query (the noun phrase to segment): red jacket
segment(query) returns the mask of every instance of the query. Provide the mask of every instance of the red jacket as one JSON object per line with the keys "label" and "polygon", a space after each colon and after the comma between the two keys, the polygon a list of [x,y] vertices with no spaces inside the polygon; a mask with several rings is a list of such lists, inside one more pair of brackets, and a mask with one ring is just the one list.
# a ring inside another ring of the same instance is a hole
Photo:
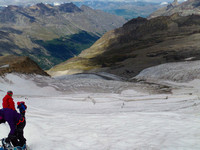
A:
{"label": "red jacket", "polygon": [[12,97],[8,95],[6,95],[3,99],[3,103],[2,104],[3,108],[9,108],[15,110],[17,110],[15,108],[15,104]]}

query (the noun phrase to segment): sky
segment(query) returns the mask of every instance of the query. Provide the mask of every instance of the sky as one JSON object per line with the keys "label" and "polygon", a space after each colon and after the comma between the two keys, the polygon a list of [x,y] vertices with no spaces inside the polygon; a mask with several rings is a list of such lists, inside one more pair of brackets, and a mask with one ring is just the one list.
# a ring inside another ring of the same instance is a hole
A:
{"label": "sky", "polygon": [[[42,2],[44,3],[48,2],[46,3],[61,2],[67,2],[82,1],[87,1],[85,0],[0,0],[0,5],[6,5],[17,4],[21,4],[21,3],[25,4],[38,3]],[[110,1],[119,2],[119,1],[123,2],[127,2],[140,1],[154,2],[158,3],[167,2],[171,2],[174,0],[86,0],[89,1]],[[185,1],[183,0],[178,0],[181,1]]]}

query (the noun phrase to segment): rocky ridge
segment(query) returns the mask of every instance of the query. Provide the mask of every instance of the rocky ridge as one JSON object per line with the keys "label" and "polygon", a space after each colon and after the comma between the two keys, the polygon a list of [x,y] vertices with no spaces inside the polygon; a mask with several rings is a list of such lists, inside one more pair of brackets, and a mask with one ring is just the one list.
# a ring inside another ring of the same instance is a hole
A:
{"label": "rocky ridge", "polygon": [[0,74],[1,76],[7,73],[14,73],[31,74],[37,74],[45,76],[49,76],[46,72],[41,69],[34,61],[27,57],[21,56],[7,55],[9,56],[0,56]]}
{"label": "rocky ridge", "polygon": [[174,2],[165,7],[161,8],[153,13],[149,16],[149,19],[154,18],[160,16],[169,16],[175,13],[177,13],[182,16],[186,16],[194,14],[199,15],[200,15],[200,4],[199,0],[188,0],[184,2],[179,4],[177,0],[174,0]]}

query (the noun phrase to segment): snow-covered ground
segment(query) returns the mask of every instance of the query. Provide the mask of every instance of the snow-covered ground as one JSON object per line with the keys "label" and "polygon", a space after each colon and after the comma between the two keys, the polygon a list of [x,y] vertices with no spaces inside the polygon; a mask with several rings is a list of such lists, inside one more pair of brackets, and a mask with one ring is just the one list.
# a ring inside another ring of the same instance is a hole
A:
{"label": "snow-covered ground", "polygon": [[[191,81],[195,79],[200,79],[200,61],[198,60],[196,61],[190,61],[169,63],[163,64],[145,69],[138,75],[134,78],[141,79],[149,80],[153,80],[157,81],[159,79],[166,80],[170,80],[180,82],[186,82]],[[189,57],[188,59],[190,59]]]}
{"label": "snow-covered ground", "polygon": [[[158,94],[152,94],[147,92],[146,88],[138,84],[119,81],[107,80],[103,79],[102,76],[91,75],[69,76],[54,79],[39,76],[33,77],[23,75],[9,74],[3,78],[0,78],[0,98],[3,98],[7,90],[13,90],[15,102],[24,100],[28,107],[26,115],[27,119],[27,124],[25,128],[25,135],[29,147],[33,150],[200,150],[200,99],[198,92],[197,80],[189,83],[177,83],[167,82],[167,84],[172,86],[172,93]],[[8,124],[0,124],[0,138],[6,137],[9,131]]]}

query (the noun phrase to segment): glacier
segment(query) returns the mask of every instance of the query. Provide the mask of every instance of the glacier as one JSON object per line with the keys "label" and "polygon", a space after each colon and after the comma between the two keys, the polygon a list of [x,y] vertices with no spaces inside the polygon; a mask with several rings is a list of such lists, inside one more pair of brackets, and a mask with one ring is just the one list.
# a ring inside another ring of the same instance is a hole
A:
{"label": "glacier", "polygon": [[[147,84],[135,82],[126,82],[115,76],[106,74],[94,75],[96,74],[83,74],[58,77],[54,78],[35,75],[25,75],[13,73],[0,78],[0,96],[2,99],[8,90],[12,90],[14,94],[13,98],[15,102],[20,101],[24,101],[28,107],[26,114],[27,124],[24,131],[27,142],[31,150],[112,150],[170,150],[174,149],[179,150],[199,150],[200,146],[199,142],[200,138],[200,107],[199,86],[195,83],[200,83],[198,79],[188,82],[178,83],[171,80],[165,80],[159,83],[160,80],[156,80],[157,83],[166,85],[171,89],[170,92],[160,92],[158,87],[154,84]],[[0,124],[0,138],[6,137],[9,132],[8,124]]]}

